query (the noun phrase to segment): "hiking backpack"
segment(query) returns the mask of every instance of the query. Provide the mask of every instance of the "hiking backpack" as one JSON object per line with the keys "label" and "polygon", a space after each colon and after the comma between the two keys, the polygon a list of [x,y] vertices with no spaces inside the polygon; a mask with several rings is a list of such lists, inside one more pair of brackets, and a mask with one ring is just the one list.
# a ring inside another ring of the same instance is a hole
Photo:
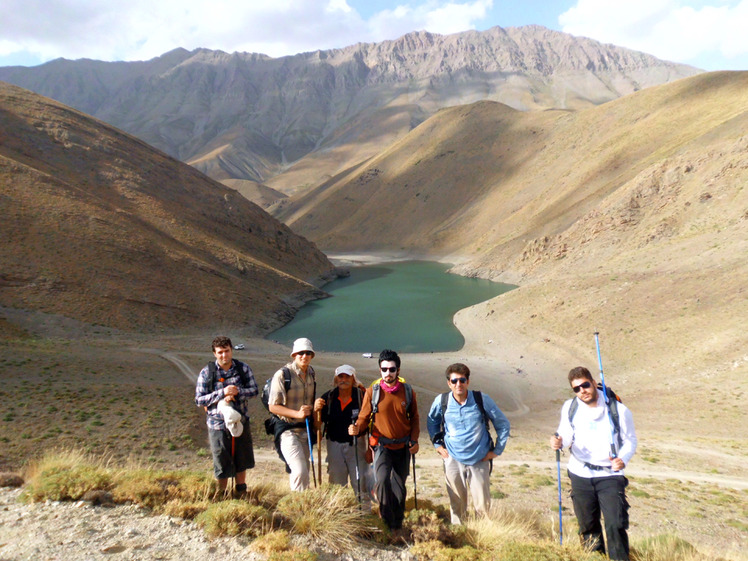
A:
{"label": "hiking backpack", "polygon": [[[613,424],[614,430],[617,436],[618,446],[620,448],[622,444],[622,438],[620,432],[620,425],[619,414],[617,404],[622,401],[620,398],[610,387],[606,386],[607,399],[606,399],[609,412],[609,417]],[[579,400],[574,397],[570,405],[568,413],[568,418],[572,428],[574,428],[573,419],[579,407]],[[602,384],[598,383],[596,388],[600,391],[603,390]]]}

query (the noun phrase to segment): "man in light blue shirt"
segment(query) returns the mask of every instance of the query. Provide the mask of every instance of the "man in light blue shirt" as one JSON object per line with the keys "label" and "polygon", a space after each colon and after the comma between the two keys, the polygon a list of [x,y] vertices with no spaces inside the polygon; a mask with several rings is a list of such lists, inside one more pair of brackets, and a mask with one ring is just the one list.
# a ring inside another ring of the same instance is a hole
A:
{"label": "man in light blue shirt", "polygon": [[[469,488],[476,511],[480,514],[486,514],[490,506],[490,483],[491,461],[503,452],[510,432],[510,422],[488,395],[469,390],[470,369],[464,364],[456,363],[446,367],[446,377],[451,391],[436,397],[428,414],[427,425],[429,434],[436,450],[444,460],[445,480],[450,503],[452,524],[462,524],[467,513]],[[489,419],[497,432],[497,440],[494,445],[489,428]]]}

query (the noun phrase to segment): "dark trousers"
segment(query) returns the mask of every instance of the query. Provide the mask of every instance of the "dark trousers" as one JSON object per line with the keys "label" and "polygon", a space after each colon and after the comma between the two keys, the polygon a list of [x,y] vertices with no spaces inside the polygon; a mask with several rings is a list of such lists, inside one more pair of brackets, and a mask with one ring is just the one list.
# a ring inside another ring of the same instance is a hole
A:
{"label": "dark trousers", "polygon": [[374,459],[375,487],[381,516],[390,529],[397,529],[402,527],[404,516],[406,496],[406,488],[405,483],[409,472],[410,454],[407,446],[394,450],[378,445],[376,449]]}
{"label": "dark trousers", "polygon": [[235,477],[237,473],[254,468],[255,463],[249,419],[243,418],[243,432],[239,437],[233,438],[227,428],[216,430],[209,429],[208,436],[213,458],[214,474],[217,479],[223,479]]}
{"label": "dark trousers", "polygon": [[618,561],[629,561],[629,545],[627,531],[629,524],[628,512],[629,506],[624,493],[629,481],[623,476],[583,478],[569,473],[572,489],[571,493],[574,510],[579,526],[580,538],[587,549],[605,554],[606,550],[602,532],[600,517],[603,516],[609,558]]}

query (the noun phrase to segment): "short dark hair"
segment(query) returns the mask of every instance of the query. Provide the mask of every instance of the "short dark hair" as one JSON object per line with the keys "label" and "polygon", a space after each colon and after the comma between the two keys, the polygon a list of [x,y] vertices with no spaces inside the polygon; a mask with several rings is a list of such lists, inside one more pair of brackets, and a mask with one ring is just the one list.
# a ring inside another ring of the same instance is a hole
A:
{"label": "short dark hair", "polygon": [[568,380],[571,385],[572,380],[584,378],[588,380],[594,382],[592,375],[588,369],[584,367],[579,366],[571,369],[568,375]]}
{"label": "short dark hair", "polygon": [[449,365],[446,369],[445,374],[447,379],[450,380],[452,373],[460,374],[469,380],[470,376],[470,370],[468,366],[462,363],[456,363]]}
{"label": "short dark hair", "polygon": [[393,361],[396,365],[399,370],[401,363],[399,355],[393,350],[389,349],[385,349],[380,352],[378,360],[379,367],[383,361]]}
{"label": "short dark hair", "polygon": [[215,351],[216,348],[229,346],[233,348],[232,342],[230,338],[225,336],[217,336],[212,342],[212,351]]}

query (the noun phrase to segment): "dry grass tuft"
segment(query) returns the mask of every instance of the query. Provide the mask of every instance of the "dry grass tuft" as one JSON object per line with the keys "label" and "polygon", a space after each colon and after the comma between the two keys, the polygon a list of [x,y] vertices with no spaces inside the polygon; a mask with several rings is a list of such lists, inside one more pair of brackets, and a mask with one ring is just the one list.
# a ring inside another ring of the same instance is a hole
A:
{"label": "dry grass tuft", "polygon": [[368,517],[360,508],[351,489],[335,485],[325,485],[318,488],[289,494],[278,501],[277,512],[293,523],[293,532],[311,535],[316,542],[325,545],[337,553],[352,549],[365,535],[376,532],[377,528],[368,523]]}
{"label": "dry grass tuft", "polygon": [[289,532],[286,530],[274,530],[263,535],[254,540],[250,546],[250,550],[267,555],[274,552],[290,551],[292,545]]}
{"label": "dry grass tuft", "polygon": [[466,528],[462,526],[456,526],[449,524],[435,512],[431,510],[419,509],[408,512],[403,524],[403,526],[413,542],[420,543],[437,541],[447,546],[454,547],[460,547],[466,544]]}
{"label": "dry grass tuft", "polygon": [[201,501],[193,502],[176,499],[169,501],[158,510],[162,514],[173,517],[177,517],[189,520],[192,520],[207,509],[212,504],[208,501]]}
{"label": "dry grass tuft", "polygon": [[283,488],[278,484],[271,482],[261,482],[248,485],[246,492],[243,496],[244,500],[256,505],[265,507],[270,510],[275,510],[279,502],[288,492],[287,488]]}
{"label": "dry grass tuft", "polygon": [[414,556],[417,561],[484,561],[493,560],[496,558],[491,557],[492,552],[482,552],[470,546],[465,546],[455,549],[447,547],[441,542],[436,540],[417,543],[410,548],[409,552]]}
{"label": "dry grass tuft", "polygon": [[22,496],[24,500],[35,502],[46,500],[79,500],[87,493],[91,491],[105,491],[110,489],[112,485],[111,474],[100,463],[81,451],[75,450],[68,451],[56,451],[48,453],[37,462],[30,465],[26,473],[27,486]]}
{"label": "dry grass tuft", "polygon": [[632,561],[705,561],[710,558],[700,553],[689,543],[673,535],[661,535],[648,538],[639,542],[631,548],[631,557]]}
{"label": "dry grass tuft", "polygon": [[207,474],[195,472],[183,471],[166,472],[143,468],[139,469],[122,471],[116,477],[113,493],[116,502],[134,502],[158,511],[168,503],[175,500],[191,503],[203,503],[215,495],[216,491],[215,481]]}
{"label": "dry grass tuft", "polygon": [[196,516],[195,522],[205,530],[210,536],[239,536],[256,537],[268,533],[272,528],[273,522],[271,513],[263,507],[250,504],[244,501],[230,500],[209,505],[206,510]]}
{"label": "dry grass tuft", "polygon": [[300,548],[292,546],[290,534],[285,530],[275,530],[264,535],[254,540],[250,546],[251,550],[265,555],[268,561],[316,561],[318,557],[317,553],[301,550]]}
{"label": "dry grass tuft", "polygon": [[538,514],[534,512],[526,512],[507,509],[498,505],[493,505],[488,515],[484,517],[477,517],[467,520],[467,538],[470,544],[479,549],[497,549],[501,544],[511,541],[541,540],[548,537],[543,529],[543,522]]}

